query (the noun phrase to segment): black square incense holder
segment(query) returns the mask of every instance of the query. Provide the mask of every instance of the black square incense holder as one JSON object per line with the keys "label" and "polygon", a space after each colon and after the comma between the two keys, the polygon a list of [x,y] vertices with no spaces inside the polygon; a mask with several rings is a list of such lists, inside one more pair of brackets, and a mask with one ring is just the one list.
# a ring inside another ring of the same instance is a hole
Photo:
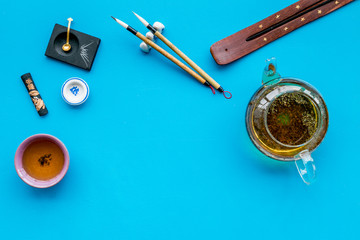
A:
{"label": "black square incense holder", "polygon": [[57,24],[55,24],[53,31],[46,50],[45,55],[55,59],[90,71],[98,49],[101,40],[100,39],[78,31],[71,29],[70,32],[69,42],[72,48],[68,51],[63,51],[62,46],[66,43],[67,35],[67,27]]}

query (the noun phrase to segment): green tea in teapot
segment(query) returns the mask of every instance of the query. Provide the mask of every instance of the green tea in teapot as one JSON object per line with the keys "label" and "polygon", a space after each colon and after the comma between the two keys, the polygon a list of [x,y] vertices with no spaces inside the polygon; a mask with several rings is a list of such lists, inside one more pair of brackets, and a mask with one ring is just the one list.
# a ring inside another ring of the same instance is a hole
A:
{"label": "green tea in teapot", "polygon": [[312,86],[306,82],[299,79],[287,77],[283,77],[277,72],[275,59],[271,58],[266,61],[266,65],[262,77],[262,86],[254,93],[249,102],[246,112],[246,126],[250,139],[259,150],[266,155],[274,159],[282,161],[294,161],[298,171],[303,181],[307,184],[312,183],[315,179],[315,167],[314,162],[311,156],[311,152],[319,146],[327,131],[329,118],[326,105],[320,93]]}
{"label": "green tea in teapot", "polygon": [[317,112],[312,102],[306,96],[299,92],[289,92],[281,95],[275,99],[273,101],[269,107],[266,118],[268,130],[273,137],[282,144],[295,146],[303,144],[310,140],[315,132],[317,127]]}

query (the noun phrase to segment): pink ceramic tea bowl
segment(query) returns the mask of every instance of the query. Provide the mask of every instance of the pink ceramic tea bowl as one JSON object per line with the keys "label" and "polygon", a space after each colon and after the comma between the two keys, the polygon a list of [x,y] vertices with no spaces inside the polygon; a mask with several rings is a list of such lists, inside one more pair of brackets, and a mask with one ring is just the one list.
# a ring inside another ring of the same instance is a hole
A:
{"label": "pink ceramic tea bowl", "polygon": [[[19,146],[16,152],[15,157],[15,168],[19,176],[24,182],[33,187],[40,188],[47,188],[53,186],[62,180],[66,173],[68,169],[70,160],[68,151],[63,143],[57,138],[51,135],[45,134],[38,134],[31,136],[23,141]],[[25,170],[23,166],[23,156],[24,152],[31,143],[42,140],[49,141],[57,145],[62,151],[64,155],[64,164],[62,169],[60,173],[55,177],[48,180],[39,180],[34,178],[28,174]]]}

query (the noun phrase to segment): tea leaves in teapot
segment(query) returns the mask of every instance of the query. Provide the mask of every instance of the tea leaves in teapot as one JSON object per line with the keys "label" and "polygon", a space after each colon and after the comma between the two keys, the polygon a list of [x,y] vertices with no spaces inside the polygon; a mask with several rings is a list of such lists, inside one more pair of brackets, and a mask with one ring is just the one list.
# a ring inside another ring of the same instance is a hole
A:
{"label": "tea leaves in teapot", "polygon": [[281,143],[287,145],[300,145],[309,141],[315,132],[317,127],[317,115],[316,110],[312,102],[304,95],[298,92],[289,92],[291,93],[286,93],[278,97],[272,102],[267,113],[267,122],[268,130],[275,139]]}

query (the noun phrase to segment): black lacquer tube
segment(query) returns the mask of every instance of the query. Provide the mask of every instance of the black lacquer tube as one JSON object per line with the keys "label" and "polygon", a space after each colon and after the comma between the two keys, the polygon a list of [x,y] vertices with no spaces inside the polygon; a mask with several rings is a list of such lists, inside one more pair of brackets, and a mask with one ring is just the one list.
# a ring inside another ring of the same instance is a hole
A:
{"label": "black lacquer tube", "polygon": [[21,78],[27,89],[31,99],[39,115],[42,116],[46,115],[48,112],[48,111],[41,96],[40,95],[37,89],[30,73],[27,73],[23,75],[22,74]]}

